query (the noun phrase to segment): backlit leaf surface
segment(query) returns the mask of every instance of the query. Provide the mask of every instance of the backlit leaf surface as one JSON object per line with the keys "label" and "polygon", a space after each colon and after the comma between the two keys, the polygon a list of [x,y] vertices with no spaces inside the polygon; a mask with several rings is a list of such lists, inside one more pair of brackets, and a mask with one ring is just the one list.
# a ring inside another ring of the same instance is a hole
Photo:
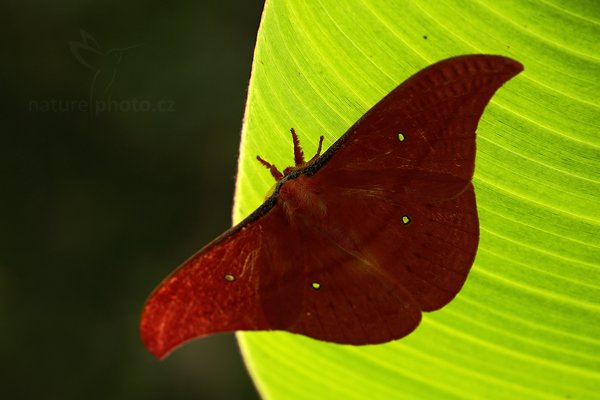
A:
{"label": "backlit leaf surface", "polygon": [[306,154],[313,154],[320,135],[324,135],[326,148],[348,129],[361,115],[398,84],[423,67],[450,56],[473,53],[502,54],[525,64],[525,71],[496,94],[483,115],[478,128],[476,169],[474,179],[482,234],[476,261],[460,295],[442,310],[425,315],[418,330],[405,339],[383,345],[358,347],[329,344],[287,333],[238,333],[245,359],[264,399],[304,399],[327,398],[360,399],[462,398],[593,399],[600,390],[600,134],[600,63],[600,8],[594,2],[566,1],[438,1],[434,2],[313,0],[306,2],[267,0],[257,42],[242,139],[234,216],[236,223],[260,205],[272,184],[272,176],[254,160],[257,153],[279,166],[292,165],[289,128],[294,127],[300,135]]}

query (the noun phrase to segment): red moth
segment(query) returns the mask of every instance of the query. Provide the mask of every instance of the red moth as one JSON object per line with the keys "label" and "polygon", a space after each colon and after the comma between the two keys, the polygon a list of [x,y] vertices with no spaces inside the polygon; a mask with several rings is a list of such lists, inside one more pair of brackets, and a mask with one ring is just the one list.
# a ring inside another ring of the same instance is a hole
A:
{"label": "red moth", "polygon": [[276,167],[257,157],[271,172],[277,183],[273,194],[251,215],[204,247],[161,283],[146,302],[141,319],[141,337],[149,351],[161,359],[187,340],[220,332],[239,330],[283,330],[330,342],[359,345],[382,343],[405,336],[418,327],[422,311],[434,311],[449,303],[461,289],[475,257],[479,238],[479,226],[474,191],[471,181],[474,172],[476,127],[483,110],[497,89],[523,69],[522,65],[508,58],[488,55],[471,55],[451,58],[429,66],[402,83],[371,109],[322,155],[317,154],[306,163],[296,135],[292,129],[295,165],[280,172]]}

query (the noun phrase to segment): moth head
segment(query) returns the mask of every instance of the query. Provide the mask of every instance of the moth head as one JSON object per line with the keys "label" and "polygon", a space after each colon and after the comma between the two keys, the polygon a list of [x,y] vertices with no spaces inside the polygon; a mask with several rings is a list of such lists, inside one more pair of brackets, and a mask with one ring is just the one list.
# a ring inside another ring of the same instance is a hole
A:
{"label": "moth head", "polygon": [[[294,129],[292,127],[290,130],[292,137],[294,148],[294,157],[295,165],[284,168],[283,173],[273,164],[268,162],[259,156],[257,154],[257,160],[271,172],[271,174],[277,183],[286,176],[293,172],[305,169],[316,161],[320,156],[324,137],[321,136],[316,154],[309,160],[305,162],[303,150],[300,145],[298,137]],[[275,186],[268,192],[267,197],[268,197],[274,192]]]}

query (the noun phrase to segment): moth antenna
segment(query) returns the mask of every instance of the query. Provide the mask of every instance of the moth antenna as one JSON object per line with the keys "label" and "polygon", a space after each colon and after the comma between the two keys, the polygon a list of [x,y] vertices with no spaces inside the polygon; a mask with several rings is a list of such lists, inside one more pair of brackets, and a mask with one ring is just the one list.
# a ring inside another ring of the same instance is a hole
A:
{"label": "moth antenna", "polygon": [[292,135],[294,148],[294,155],[295,165],[298,166],[304,165],[305,161],[304,160],[304,154],[299,142],[299,140],[294,128],[291,128],[290,131]]}
{"label": "moth antenna", "polygon": [[275,179],[277,181],[279,181],[284,176],[276,167],[276,166],[268,162],[257,155],[256,157],[259,162],[269,170],[271,174]]}
{"label": "moth antenna", "polygon": [[309,164],[316,160],[320,155],[321,154],[323,139],[324,141],[324,136],[320,136],[320,139],[317,151],[315,155],[308,161]]}

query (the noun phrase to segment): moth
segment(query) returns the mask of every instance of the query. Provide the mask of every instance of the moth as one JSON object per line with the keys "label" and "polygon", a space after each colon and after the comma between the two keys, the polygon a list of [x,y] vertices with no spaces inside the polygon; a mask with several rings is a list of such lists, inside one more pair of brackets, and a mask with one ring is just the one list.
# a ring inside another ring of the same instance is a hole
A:
{"label": "moth", "polygon": [[367,112],[321,156],[322,136],[316,156],[306,161],[296,133],[292,128],[295,165],[282,170],[258,156],[258,161],[268,168],[276,183],[274,191],[255,212],[204,247],[164,280],[146,301],[141,318],[141,338],[148,350],[160,359],[178,346],[191,339],[226,331],[282,330],[329,342],[354,345],[378,344],[405,337],[419,325],[422,312],[435,311],[449,303],[460,291],[474,262],[479,240],[479,223],[472,179],[475,165],[476,129],[483,111],[495,92],[506,82],[524,69],[521,64],[509,58],[493,55],[466,55],[440,61],[420,71],[398,86]]}

